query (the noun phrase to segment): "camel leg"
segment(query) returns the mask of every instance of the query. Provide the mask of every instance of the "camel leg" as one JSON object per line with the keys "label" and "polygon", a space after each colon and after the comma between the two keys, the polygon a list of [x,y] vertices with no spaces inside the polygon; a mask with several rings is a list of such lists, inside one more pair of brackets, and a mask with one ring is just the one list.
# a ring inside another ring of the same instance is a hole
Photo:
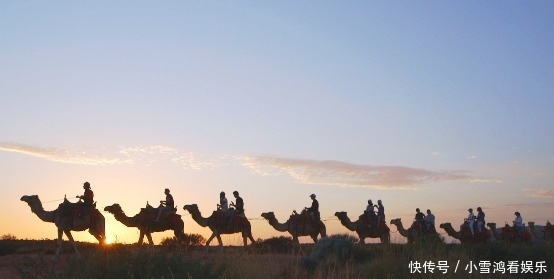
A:
{"label": "camel leg", "polygon": [[66,230],[64,230],[64,232],[68,238],[76,253],[78,255],[80,254],[78,250],[75,242],[73,238],[70,230],[68,229]]}
{"label": "camel leg", "polygon": [[206,242],[206,246],[209,246],[212,240],[216,237],[216,233],[214,232],[212,232],[212,234]]}
{"label": "camel leg", "polygon": [[318,242],[318,240],[317,236],[319,235],[311,235],[311,237],[313,240],[316,245]]}
{"label": "camel leg", "polygon": [[154,244],[152,238],[151,233],[147,232],[149,233],[146,233],[146,236],[148,240],[150,246],[153,246]]}
{"label": "camel leg", "polygon": [[251,244],[253,244],[255,243],[255,241],[251,233],[248,235],[249,240],[250,238]]}
{"label": "camel leg", "polygon": [[56,249],[55,256],[52,257],[52,260],[55,260],[59,258],[59,253],[60,255],[61,248],[63,241],[63,231],[61,227],[58,227],[57,247]]}
{"label": "camel leg", "polygon": [[145,235],[143,231],[143,230],[138,231],[140,232],[139,239],[137,243],[139,246],[143,244],[144,236]]}
{"label": "camel leg", "polygon": [[221,236],[222,235],[218,234],[216,236],[220,247],[222,247],[223,246]]}

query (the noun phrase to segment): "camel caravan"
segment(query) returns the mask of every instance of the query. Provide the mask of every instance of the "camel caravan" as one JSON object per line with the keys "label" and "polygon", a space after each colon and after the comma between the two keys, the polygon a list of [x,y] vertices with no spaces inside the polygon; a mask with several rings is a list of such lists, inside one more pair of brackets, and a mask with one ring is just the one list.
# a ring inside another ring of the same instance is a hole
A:
{"label": "camel caravan", "polygon": [[[71,232],[88,230],[98,241],[100,245],[106,244],[104,217],[97,208],[89,181],[83,184],[84,194],[76,197],[80,201],[74,204],[65,198],[54,211],[45,211],[38,195],[25,196],[21,198],[42,221],[54,223],[58,230],[56,257],[60,255],[63,233],[67,236],[76,253],[79,253]],[[516,212],[512,227],[506,223],[504,227],[497,228],[495,223],[485,223],[485,212],[478,206],[476,216],[471,208],[459,231],[455,230],[451,223],[443,223],[439,226],[451,237],[458,240],[463,244],[484,243],[499,241],[510,243],[552,243],[554,238],[554,226],[548,221],[544,227],[529,221],[527,229],[520,214]],[[172,230],[179,241],[184,238],[184,222],[178,213],[169,189],[165,189],[165,200],[160,200],[160,206],[156,208],[148,204],[132,217],[126,215],[120,205],[116,203],[105,207],[104,211],[111,213],[116,220],[128,227],[138,228],[140,234],[138,244],[142,244],[145,236],[151,246],[153,243],[151,233]],[[221,234],[229,234],[242,233],[243,243],[247,247],[247,240],[254,244],[250,222],[244,214],[244,201],[237,191],[233,191],[235,201],[229,204],[224,192],[220,192],[220,199],[216,208],[209,217],[203,217],[197,204],[190,204],[183,207],[200,226],[209,228],[213,233],[205,243],[208,247],[213,239],[217,238],[219,246],[223,246]],[[260,215],[268,221],[269,225],[279,232],[288,232],[297,244],[300,236],[310,236],[316,244],[319,238],[326,238],[326,227],[320,217],[319,204],[315,194],[310,194],[312,204],[300,213],[293,211],[286,223],[280,223],[273,212],[265,212]],[[366,238],[378,238],[381,243],[390,243],[391,229],[387,226],[383,204],[380,199],[375,206],[370,199],[366,208],[356,221],[352,221],[344,211],[335,212],[335,215],[343,226],[357,234],[360,244],[364,244]],[[406,238],[408,243],[431,239],[443,241],[435,227],[435,217],[428,208],[426,215],[417,208],[414,220],[408,229],[404,227],[400,218],[392,219],[389,225],[395,225],[400,235]]]}

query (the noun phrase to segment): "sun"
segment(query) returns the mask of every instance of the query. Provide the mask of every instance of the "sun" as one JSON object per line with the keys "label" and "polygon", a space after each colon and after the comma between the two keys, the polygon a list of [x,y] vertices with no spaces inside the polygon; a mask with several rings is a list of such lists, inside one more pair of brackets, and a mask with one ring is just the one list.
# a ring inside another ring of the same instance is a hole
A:
{"label": "sun", "polygon": [[107,245],[111,245],[113,242],[113,241],[112,237],[107,236],[105,240],[105,244]]}

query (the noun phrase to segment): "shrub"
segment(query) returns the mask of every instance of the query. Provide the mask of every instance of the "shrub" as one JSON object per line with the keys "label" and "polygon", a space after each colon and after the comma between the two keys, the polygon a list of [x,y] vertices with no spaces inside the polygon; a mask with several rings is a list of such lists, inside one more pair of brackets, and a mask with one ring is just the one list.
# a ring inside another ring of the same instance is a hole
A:
{"label": "shrub", "polygon": [[258,242],[264,252],[279,253],[289,253],[293,251],[295,244],[295,243],[292,238],[293,237],[285,236],[281,236],[277,237],[272,237]]}
{"label": "shrub", "polygon": [[162,239],[160,243],[160,245],[165,246],[177,246],[183,244],[181,245],[194,246],[201,246],[205,244],[206,240],[202,235],[198,234],[187,234],[185,233],[183,237],[180,240],[175,237],[167,237]]}
{"label": "shrub", "polygon": [[0,239],[1,240],[17,240],[17,237],[13,235],[9,234],[5,234],[1,236]]}
{"label": "shrub", "polygon": [[341,239],[344,240],[354,243],[358,243],[359,241],[360,240],[356,237],[352,235],[345,233],[341,234],[334,234],[329,236],[329,238]]}

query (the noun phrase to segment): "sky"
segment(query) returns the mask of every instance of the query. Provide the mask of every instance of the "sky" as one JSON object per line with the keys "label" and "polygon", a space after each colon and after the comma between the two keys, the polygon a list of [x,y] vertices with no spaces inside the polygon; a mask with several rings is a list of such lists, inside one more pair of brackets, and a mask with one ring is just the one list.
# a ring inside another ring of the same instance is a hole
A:
{"label": "sky", "polygon": [[[523,219],[541,224],[554,219],[554,29],[554,4],[550,1],[470,1],[456,2],[418,1],[167,1],[163,2],[137,1],[1,1],[0,5],[0,173],[2,194],[0,198],[0,235],[11,234],[21,238],[56,238],[55,225],[40,221],[20,199],[24,195],[39,195],[46,210],[54,210],[63,198],[83,194],[82,182],[90,181],[99,209],[118,202],[128,216],[136,214],[147,203],[157,205],[169,187],[185,223],[185,232],[209,236],[210,230],[200,227],[182,207],[186,204],[197,204],[205,217],[215,209],[221,192],[239,191],[245,202],[246,214],[251,220],[254,239],[285,235],[272,229],[259,215],[270,210],[284,223],[292,211],[311,205],[310,194],[315,193],[329,234],[350,232],[333,216],[336,211],[346,211],[352,219],[362,213],[369,199],[383,201],[387,219],[400,218],[409,226],[417,208],[433,210],[438,223],[462,224],[470,208],[483,207],[487,222],[512,222],[515,210],[521,212]],[[124,244],[138,241],[138,229],[125,227],[105,211],[107,239]],[[225,244],[241,244],[240,234],[223,237]],[[74,237],[81,241],[95,241],[87,232],[75,232]],[[393,225],[393,242],[404,242]],[[172,232],[154,234],[156,243]]]}

